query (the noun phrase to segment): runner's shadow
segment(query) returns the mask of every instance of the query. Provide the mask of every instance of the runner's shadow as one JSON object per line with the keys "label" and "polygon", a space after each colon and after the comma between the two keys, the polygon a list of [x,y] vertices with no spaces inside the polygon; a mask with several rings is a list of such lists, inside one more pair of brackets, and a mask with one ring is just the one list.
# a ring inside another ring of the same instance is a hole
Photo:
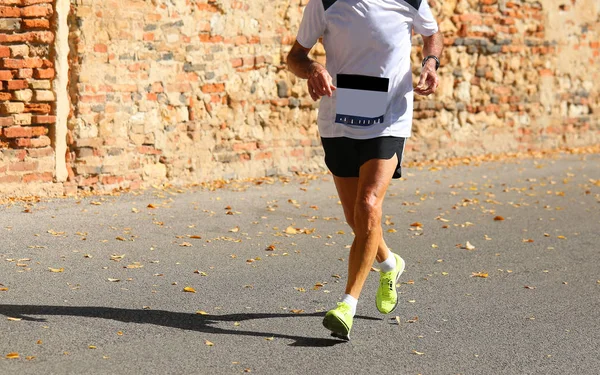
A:
{"label": "runner's shadow", "polygon": [[[0,305],[0,314],[10,317],[23,319],[23,321],[46,322],[46,318],[37,318],[30,315],[56,315],[99,318],[121,321],[127,323],[150,324],[187,330],[216,334],[282,338],[295,341],[289,346],[326,347],[345,342],[337,339],[306,337],[279,333],[225,329],[214,326],[222,322],[239,322],[256,319],[318,317],[323,317],[324,313],[299,314],[283,313],[251,313],[220,315],[202,315],[160,310],[146,310],[103,307],[69,306]],[[356,316],[355,318],[370,320],[380,320],[372,317]]]}

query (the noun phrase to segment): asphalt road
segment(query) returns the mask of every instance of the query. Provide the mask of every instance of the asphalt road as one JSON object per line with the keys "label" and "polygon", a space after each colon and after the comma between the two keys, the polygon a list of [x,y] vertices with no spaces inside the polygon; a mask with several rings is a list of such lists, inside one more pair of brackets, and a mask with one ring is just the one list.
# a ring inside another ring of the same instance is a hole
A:
{"label": "asphalt road", "polygon": [[231,374],[249,372],[259,374],[596,374],[600,373],[600,155],[563,155],[542,159],[514,160],[448,168],[405,169],[405,179],[393,182],[386,197],[384,230],[388,244],[405,258],[408,266],[400,281],[398,310],[385,317],[375,308],[376,272],[370,275],[360,301],[350,343],[331,338],[321,324],[324,314],[344,293],[347,253],[353,237],[346,225],[329,175],[294,177],[290,179],[235,184],[212,191],[200,188],[151,189],[140,194],[55,200],[0,206],[0,374]]}

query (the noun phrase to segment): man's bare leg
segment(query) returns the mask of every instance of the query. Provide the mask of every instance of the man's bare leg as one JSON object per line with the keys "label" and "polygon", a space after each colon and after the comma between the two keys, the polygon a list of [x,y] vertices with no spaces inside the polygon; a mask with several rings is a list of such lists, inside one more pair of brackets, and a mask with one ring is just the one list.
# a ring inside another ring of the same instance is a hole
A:
{"label": "man's bare leg", "polygon": [[[346,221],[353,231],[356,233],[354,221],[354,210],[357,198],[359,177],[338,177],[334,176],[334,180],[337,190],[345,215]],[[376,258],[377,262],[381,263],[388,257],[390,253],[382,234],[378,247]]]}
{"label": "man's bare leg", "polygon": [[387,249],[382,239],[382,230],[381,225],[382,207],[386,192],[398,162],[396,154],[390,159],[372,159],[363,164],[360,169],[360,175],[358,179],[356,200],[354,207],[354,224],[355,238],[350,251],[348,270],[348,278],[345,292],[358,300],[361,292],[372,265],[379,251],[380,244]]}

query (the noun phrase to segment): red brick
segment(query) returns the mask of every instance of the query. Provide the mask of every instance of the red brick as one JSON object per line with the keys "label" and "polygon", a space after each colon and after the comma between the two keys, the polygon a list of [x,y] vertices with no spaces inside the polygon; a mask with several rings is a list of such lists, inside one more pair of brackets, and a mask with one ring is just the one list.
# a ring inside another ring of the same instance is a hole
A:
{"label": "red brick", "polygon": [[9,183],[17,183],[21,182],[21,178],[20,176],[8,175],[3,175],[5,176],[0,176],[0,184]]}
{"label": "red brick", "polygon": [[35,29],[49,29],[50,27],[50,21],[47,19],[24,19],[22,24],[22,28],[26,30]]}
{"label": "red brick", "polygon": [[21,13],[20,9],[16,7],[4,6],[0,6],[0,17],[7,18],[13,18],[20,17]]}
{"label": "red brick", "polygon": [[22,6],[26,6],[38,4],[47,3],[53,3],[54,0],[22,0],[20,1]]}
{"label": "red brick", "polygon": [[26,68],[40,68],[43,66],[44,62],[41,58],[37,57],[33,58],[27,58],[23,60],[23,67]]}
{"label": "red brick", "polygon": [[0,46],[0,58],[3,58],[10,57],[10,48],[6,46]]}
{"label": "red brick", "polygon": [[[6,101],[11,99],[12,97],[12,93],[6,92],[0,92],[0,101]],[[2,86],[2,83],[0,83],[0,86]]]}
{"label": "red brick", "polygon": [[102,179],[102,184],[107,185],[112,185],[121,183],[125,180],[123,177],[109,176],[103,176]]}
{"label": "red brick", "polygon": [[43,17],[50,17],[53,13],[53,7],[49,4],[43,4],[41,5],[35,5],[27,6],[21,9],[21,16],[26,18]]}
{"label": "red brick", "polygon": [[218,84],[206,84],[202,86],[201,90],[205,93],[217,93],[224,92],[225,90],[225,85],[221,83],[216,83]]}
{"label": "red brick", "polygon": [[1,64],[4,69],[20,69],[24,68],[24,60],[22,59],[18,59],[4,58],[6,59],[2,59]]}
{"label": "red brick", "polygon": [[[49,157],[54,155],[54,151],[52,147],[45,147],[41,148],[29,148],[27,151],[28,156],[32,158],[42,158]],[[51,140],[47,137],[39,137],[41,138],[37,138],[31,139],[34,141],[43,140],[43,138],[48,138],[46,139],[48,140],[43,142],[48,142]]]}
{"label": "red brick", "polygon": [[32,123],[35,124],[54,124],[56,121],[56,116],[50,115],[33,115],[32,118]]}
{"label": "red brick", "polygon": [[43,68],[53,68],[54,66],[54,62],[52,60],[45,58],[43,60]]}
{"label": "red brick", "polygon": [[191,90],[191,85],[188,83],[180,83],[176,84],[168,84],[167,83],[165,92],[187,92]]}
{"label": "red brick", "polygon": [[52,108],[50,104],[42,103],[26,103],[25,106],[24,113],[39,113],[46,114],[51,112]]}
{"label": "red brick", "polygon": [[233,68],[237,68],[242,66],[243,64],[243,60],[240,58],[233,58],[235,59],[231,59],[231,64]]}
{"label": "red brick", "polygon": [[81,103],[104,103],[106,100],[106,96],[104,95],[82,95],[79,99]]}
{"label": "red brick", "polygon": [[53,180],[53,174],[50,172],[46,172],[44,173],[33,173],[27,174],[23,176],[22,181],[23,183],[36,182],[52,182]]}
{"label": "red brick", "polygon": [[25,80],[9,80],[11,81],[7,81],[7,89],[10,90],[16,90],[25,89],[29,87],[28,82]]}
{"label": "red brick", "polygon": [[102,53],[106,53],[108,50],[108,46],[104,44],[96,44],[94,47],[94,51],[97,52]]}
{"label": "red brick", "polygon": [[200,3],[196,4],[196,5],[199,11],[216,12],[220,11],[218,10],[220,9],[216,6],[212,4]]}
{"label": "red brick", "polygon": [[4,136],[7,138],[26,138],[35,137],[48,134],[48,130],[46,127],[38,126],[23,127],[19,126],[9,127],[4,129]]}
{"label": "red brick", "polygon": [[13,125],[14,122],[12,117],[0,117],[0,127],[4,127]]}
{"label": "red brick", "polygon": [[148,146],[139,146],[137,149],[138,152],[142,154],[149,154],[158,155],[162,154],[162,151],[160,150],[155,149],[154,147]]}
{"label": "red brick", "polygon": [[14,171],[18,172],[27,171],[35,171],[38,167],[38,162],[28,162],[20,161],[22,162],[17,162],[9,165],[9,171]]}
{"label": "red brick", "polygon": [[13,79],[13,72],[9,70],[0,70],[0,81],[8,81]]}
{"label": "red brick", "polygon": [[12,43],[19,42],[44,43],[48,44],[54,42],[54,34],[50,31],[34,31],[30,32],[17,34],[10,34],[0,33],[0,43]]}
{"label": "red brick", "polygon": [[55,74],[55,70],[53,68],[50,68],[46,69],[35,69],[34,72],[34,78],[39,79],[50,79],[54,78]]}

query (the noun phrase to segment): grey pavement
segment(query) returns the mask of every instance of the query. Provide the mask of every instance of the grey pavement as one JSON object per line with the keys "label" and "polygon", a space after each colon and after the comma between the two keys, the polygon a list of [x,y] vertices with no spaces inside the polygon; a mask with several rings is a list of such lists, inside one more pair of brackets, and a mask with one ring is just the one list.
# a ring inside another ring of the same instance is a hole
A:
{"label": "grey pavement", "polygon": [[[17,202],[0,207],[0,374],[295,374],[599,374],[600,362],[600,155],[558,155],[539,159],[511,160],[448,168],[404,168],[405,178],[392,182],[386,198],[383,227],[388,245],[405,258],[408,266],[400,281],[398,310],[385,317],[377,312],[374,299],[379,275],[371,272],[360,301],[349,343],[331,338],[321,324],[324,313],[344,294],[348,249],[353,237],[344,220],[330,175],[314,175],[232,184],[220,189],[170,187],[112,196],[44,200],[34,203]],[[8,353],[18,353],[18,358],[7,359]]]}

